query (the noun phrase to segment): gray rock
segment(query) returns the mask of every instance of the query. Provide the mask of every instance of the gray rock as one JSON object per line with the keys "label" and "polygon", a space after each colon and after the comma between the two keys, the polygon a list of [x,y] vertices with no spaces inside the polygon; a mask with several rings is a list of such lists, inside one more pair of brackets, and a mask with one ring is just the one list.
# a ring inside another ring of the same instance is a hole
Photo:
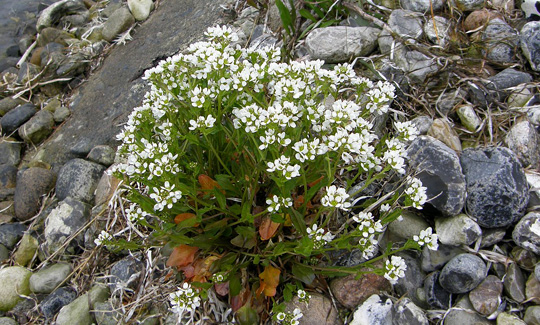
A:
{"label": "gray rock", "polygon": [[64,107],[66,106],[62,106],[55,110],[55,111],[53,115],[54,120],[56,123],[60,123],[64,121],[69,117],[71,113],[69,109],[70,108]]}
{"label": "gray rock", "polygon": [[454,215],[458,213],[462,210],[465,200],[465,180],[460,167],[458,155],[451,149],[441,142],[429,136],[420,136],[413,141],[407,150],[409,165],[413,171],[427,189],[428,204],[434,207],[444,215]]}
{"label": "gray rock", "polygon": [[451,25],[449,21],[445,18],[440,16],[434,16],[433,19],[428,19],[424,25],[424,32],[426,36],[431,43],[439,46],[444,47],[448,44],[450,37],[449,33],[451,29]]}
{"label": "gray rock", "polygon": [[520,319],[520,318],[515,315],[510,314],[505,312],[498,314],[496,321],[497,325],[525,325],[527,324]]}
{"label": "gray rock", "polygon": [[83,0],[63,0],[55,3],[51,5],[42,11],[37,21],[36,26],[37,31],[41,32],[44,28],[53,26],[60,22],[61,19],[66,16],[75,14],[89,16],[89,13],[84,4]]}
{"label": "gray rock", "polygon": [[[44,234],[47,241],[47,249],[50,254],[58,250],[65,242],[69,237],[73,235],[86,224],[90,215],[90,206],[80,201],[78,201],[70,197],[69,197],[59,203],[59,204],[55,209],[50,212],[45,221],[45,227]],[[81,244],[83,240],[83,235],[81,234],[71,242],[67,250],[73,252],[74,247]]]}
{"label": "gray rock", "polygon": [[83,73],[89,64],[89,57],[81,53],[76,53],[76,54],[65,56],[58,62],[57,67],[54,73],[56,77],[63,78],[69,78],[77,76]]}
{"label": "gray rock", "polygon": [[108,203],[111,198],[118,187],[120,180],[113,176],[108,174],[107,170],[103,174],[98,184],[96,189],[95,202],[95,206],[99,206],[103,204]]}
{"label": "gray rock", "polygon": [[536,278],[534,274],[531,274],[527,280],[526,284],[525,285],[525,289],[526,297],[527,301],[531,302],[535,304],[540,304],[540,283]]}
{"label": "gray rock", "polygon": [[18,266],[12,266],[10,267],[6,267],[0,270],[0,311],[9,311],[22,299],[19,295],[30,295],[29,284],[29,279],[32,273],[25,268]]}
{"label": "gray rock", "polygon": [[465,12],[474,11],[472,10],[480,9],[484,7],[484,2],[480,0],[455,0],[453,1],[458,9]]}
{"label": "gray rock", "polygon": [[422,53],[418,51],[405,51],[404,53],[400,53],[394,56],[394,62],[406,72],[413,82],[423,83],[428,76],[438,71],[438,66],[437,62],[433,59]]}
{"label": "gray rock", "polygon": [[486,45],[486,49],[481,51],[486,55],[487,59],[502,63],[514,62],[516,61],[515,54],[515,48],[517,47],[519,40],[519,35],[514,29],[501,19],[497,18],[489,21],[487,26],[484,31],[482,38]]}
{"label": "gray rock", "polygon": [[535,94],[527,84],[523,84],[518,86],[513,90],[512,90],[507,99],[506,102],[510,110],[518,108],[526,108],[532,104],[535,100]]}
{"label": "gray rock", "polygon": [[79,297],[67,305],[61,308],[56,319],[56,325],[71,325],[75,324],[84,325],[88,325],[92,324],[92,318],[90,314],[90,307],[88,294],[84,294]]}
{"label": "gray rock", "polygon": [[527,119],[534,125],[536,126],[540,126],[540,105],[535,105],[528,107],[527,115]]}
{"label": "gray rock", "polygon": [[22,237],[27,228],[24,224],[18,223],[10,223],[6,224],[0,224],[0,244],[11,250],[12,250]]}
{"label": "gray rock", "polygon": [[501,303],[501,296],[503,289],[503,284],[499,278],[493,275],[488,275],[485,280],[469,293],[469,298],[474,309],[480,313],[484,315],[490,315],[497,311],[498,308]]}
{"label": "gray rock", "polygon": [[463,102],[467,95],[466,91],[460,88],[453,90],[446,91],[440,95],[436,103],[437,110],[442,116],[446,116],[459,104]]}
{"label": "gray rock", "polygon": [[150,14],[150,13],[154,6],[152,0],[128,0],[127,3],[129,9],[135,20],[139,21],[143,21],[147,19]]}
{"label": "gray rock", "polygon": [[398,282],[394,285],[394,289],[399,296],[405,296],[410,298],[416,304],[422,307],[429,307],[425,304],[423,288],[425,275],[426,274],[422,271],[419,259],[407,252],[403,252],[398,255],[403,258],[407,267],[405,271],[405,277],[398,279]]}
{"label": "gray rock", "polygon": [[13,141],[9,141],[6,139],[0,139],[0,165],[7,164],[15,166],[19,164],[20,160],[20,155],[22,147],[20,143]]}
{"label": "gray rock", "polygon": [[5,165],[0,165],[0,191],[4,190],[13,189],[16,187],[17,172],[18,172],[17,168],[16,167],[12,165],[4,164]]}
{"label": "gray rock", "polygon": [[474,105],[466,104],[459,107],[456,112],[460,119],[462,125],[467,129],[472,132],[476,132],[476,131],[480,126],[483,121],[479,118],[474,109]]}
{"label": "gray rock", "polygon": [[481,316],[474,310],[472,305],[467,295],[463,295],[458,301],[455,306],[455,308],[451,308],[446,315],[444,319],[444,325],[463,325],[467,324],[482,325],[492,325],[492,322]]}
{"label": "gray rock", "polygon": [[521,219],[517,224],[514,229],[512,233],[512,238],[515,243],[519,246],[523,248],[531,251],[536,254],[540,254],[540,213],[530,212]]}
{"label": "gray rock", "polygon": [[400,1],[402,8],[408,10],[423,13],[429,12],[433,7],[433,11],[440,11],[443,7],[443,2],[442,0],[438,0],[431,2],[432,1],[420,0],[402,0]]}
{"label": "gray rock", "polygon": [[116,152],[114,149],[109,146],[105,145],[101,145],[93,148],[88,155],[87,158],[91,161],[105,166],[108,167],[114,163],[115,156]]}
{"label": "gray rock", "polygon": [[329,298],[317,292],[310,292],[309,304],[299,301],[299,298],[295,295],[291,301],[286,304],[286,311],[291,312],[296,308],[299,308],[303,314],[302,321],[303,324],[309,324],[332,325],[334,324],[339,325],[343,324],[336,309]]}
{"label": "gray rock", "polygon": [[530,166],[534,168],[538,165],[540,153],[539,150],[539,138],[536,130],[532,124],[526,120],[517,123],[511,127],[505,138],[505,142],[508,148],[516,154],[523,167],[526,167]]}
{"label": "gray rock", "polygon": [[0,120],[0,126],[3,134],[8,135],[16,131],[18,127],[22,125],[32,117],[37,111],[36,107],[33,104],[29,103],[27,104],[21,105],[10,111],[3,116]]}
{"label": "gray rock", "polygon": [[412,122],[413,124],[417,129],[421,135],[425,135],[431,127],[433,120],[431,117],[424,115],[423,116],[419,116],[413,119]]}
{"label": "gray rock", "polygon": [[421,19],[422,15],[418,13],[408,10],[397,9],[393,10],[388,19],[388,24],[391,29],[400,36],[404,38],[420,39],[423,34],[422,20]]}
{"label": "gray rock", "polygon": [[532,76],[528,73],[516,70],[511,68],[508,68],[487,79],[490,81],[486,84],[486,88],[495,92],[500,92],[508,88],[515,87],[521,84],[529,83],[533,80]]}
{"label": "gray rock", "polygon": [[54,123],[53,114],[48,111],[44,110],[40,110],[29,120],[19,128],[19,136],[25,141],[32,144],[37,144],[41,142],[47,138],[53,131]]}
{"label": "gray rock", "polygon": [[261,49],[265,47],[276,47],[279,42],[277,38],[270,34],[265,34],[253,39],[250,43],[250,48],[253,49]]}
{"label": "gray rock", "polygon": [[526,309],[525,314],[523,319],[527,325],[540,325],[540,306],[531,306]]}
{"label": "gray rock", "polygon": [[67,305],[77,298],[77,292],[73,288],[69,287],[61,287],[56,290],[47,296],[40,304],[40,309],[47,320],[55,316],[60,309],[64,306]]}
{"label": "gray rock", "polygon": [[110,300],[109,301],[96,303],[94,308],[96,309],[93,313],[95,317],[96,321],[98,325],[115,325],[121,323],[123,317],[122,313],[115,308]]}
{"label": "gray rock", "polygon": [[99,164],[81,159],[73,159],[66,163],[59,172],[58,179],[56,185],[56,196],[61,200],[62,200],[69,196],[69,197],[86,202],[91,202],[94,197],[94,192],[105,168],[105,167]]}
{"label": "gray rock", "polygon": [[474,218],[480,226],[487,228],[507,227],[523,216],[529,198],[527,181],[519,162],[515,156],[509,149],[500,147],[492,148],[467,149],[462,152],[461,163],[467,184],[467,197],[466,201],[468,214]]}
{"label": "gray rock", "polygon": [[15,263],[22,266],[27,266],[30,261],[36,256],[36,252],[39,246],[39,242],[35,237],[28,233],[25,233],[22,238],[18,247],[13,256]]}
{"label": "gray rock", "polygon": [[[36,42],[38,47],[43,47],[50,43],[58,43],[64,47],[68,46],[68,40],[74,40],[74,35],[60,28],[46,27],[40,33],[37,38]],[[42,61],[40,65],[45,66],[46,61]]]}
{"label": "gray rock", "polygon": [[388,224],[388,229],[391,233],[404,240],[411,239],[415,235],[419,235],[421,231],[429,227],[429,225],[424,218],[418,215],[408,211],[403,211],[402,216],[402,220],[396,220]]}
{"label": "gray rock", "polygon": [[426,300],[428,304],[432,307],[436,309],[448,309],[450,306],[450,299],[451,293],[447,291],[440,285],[439,280],[441,271],[437,271],[432,273],[428,274],[424,281],[424,288]]}
{"label": "gray rock", "polygon": [[0,116],[3,116],[8,112],[20,105],[24,104],[25,102],[20,99],[15,99],[11,97],[6,97],[0,100]]}
{"label": "gray rock", "polygon": [[525,286],[525,278],[522,271],[516,263],[511,263],[508,267],[505,278],[503,283],[505,291],[510,298],[518,302],[522,302],[526,299]]}
{"label": "gray rock", "polygon": [[529,62],[531,66],[534,71],[540,71],[540,31],[540,21],[531,21],[524,25],[520,32],[520,45],[522,52]]}
{"label": "gray rock", "polygon": [[378,35],[381,30],[370,27],[356,27],[334,26],[332,27],[318,28],[310,32],[306,38],[305,44],[309,52],[312,59],[320,59],[326,61],[326,63],[335,63],[344,62],[359,56],[367,56],[376,48]]}
{"label": "gray rock", "polygon": [[140,278],[144,271],[144,265],[139,259],[129,256],[117,262],[112,266],[110,271],[109,286],[112,291],[120,290],[124,288],[129,288],[133,289],[137,287],[139,283]]}
{"label": "gray rock", "polygon": [[532,270],[537,263],[538,261],[538,256],[532,252],[528,250],[518,246],[514,246],[516,247],[513,247],[510,253],[510,257],[522,268],[528,270]]}
{"label": "gray rock", "polygon": [[504,228],[493,228],[489,229],[483,229],[482,232],[482,241],[480,247],[480,248],[484,248],[489,247],[498,243],[503,240],[503,239],[506,234],[506,229]]}
{"label": "gray rock", "polygon": [[61,263],[57,263],[52,265],[33,274],[30,278],[30,290],[34,293],[50,293],[70,275],[72,268],[70,264]]}
{"label": "gray rock", "polygon": [[393,305],[391,299],[387,299],[384,302],[379,295],[372,295],[361,305],[355,310],[353,317],[352,324],[366,324],[381,325],[392,324],[392,307]]}
{"label": "gray rock", "polygon": [[15,215],[19,220],[24,221],[33,217],[39,210],[41,206],[41,197],[53,188],[56,180],[56,176],[54,172],[50,170],[36,167],[33,167],[26,170],[18,177],[16,189],[15,188],[14,203]]}
{"label": "gray rock", "polygon": [[113,41],[117,36],[119,34],[127,30],[135,21],[135,19],[130,12],[128,8],[124,7],[120,7],[111,15],[105,23],[103,28],[102,33],[103,38],[109,42]]}
{"label": "gray rock", "polygon": [[18,71],[17,78],[17,83],[20,84],[25,84],[29,81],[35,78],[41,70],[39,66],[36,65],[31,63],[23,62],[20,67]]}
{"label": "gray rock", "polygon": [[19,323],[13,319],[8,317],[0,317],[0,325],[19,325]]}
{"label": "gray rock", "polygon": [[482,259],[475,255],[464,253],[452,258],[443,268],[440,274],[439,281],[442,287],[452,293],[465,293],[470,291],[477,287],[486,277],[487,273],[486,266]]}
{"label": "gray rock", "polygon": [[9,251],[4,244],[0,244],[0,263],[1,263],[8,259],[9,257],[10,252]]}
{"label": "gray rock", "polygon": [[467,246],[472,244],[481,237],[482,231],[479,225],[465,214],[459,214],[459,215],[447,218],[435,218],[435,228],[438,236],[438,240],[443,244],[451,246],[459,246],[463,245]]}
{"label": "gray rock", "polygon": [[456,247],[439,244],[439,248],[435,251],[431,250],[426,247],[423,248],[422,253],[422,260],[421,264],[422,266],[422,270],[426,272],[431,272],[437,270],[441,268],[451,259],[459,254],[465,252],[461,249]]}
{"label": "gray rock", "polygon": [[404,298],[399,300],[393,307],[392,312],[392,324],[395,325],[413,324],[418,325],[428,325],[429,321],[423,310],[412,302],[409,298]]}

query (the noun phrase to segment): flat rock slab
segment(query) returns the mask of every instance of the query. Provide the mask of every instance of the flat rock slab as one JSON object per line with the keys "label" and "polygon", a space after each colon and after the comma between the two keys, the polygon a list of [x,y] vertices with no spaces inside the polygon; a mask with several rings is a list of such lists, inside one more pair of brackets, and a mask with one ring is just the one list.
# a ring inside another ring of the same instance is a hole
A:
{"label": "flat rock slab", "polygon": [[103,63],[100,69],[96,72],[74,93],[71,104],[72,116],[44,144],[37,152],[30,152],[25,155],[24,161],[41,160],[53,166],[53,170],[57,170],[70,159],[85,157],[95,145],[110,145],[116,147],[115,135],[119,133],[124,122],[133,108],[140,105],[147,88],[141,77],[146,69],[151,68],[161,60],[178,52],[193,42],[203,39],[203,34],[207,28],[218,23],[222,12],[220,5],[225,4],[224,0],[186,0],[182,1],[163,1],[153,14],[133,34],[133,40],[126,44],[113,49]]}

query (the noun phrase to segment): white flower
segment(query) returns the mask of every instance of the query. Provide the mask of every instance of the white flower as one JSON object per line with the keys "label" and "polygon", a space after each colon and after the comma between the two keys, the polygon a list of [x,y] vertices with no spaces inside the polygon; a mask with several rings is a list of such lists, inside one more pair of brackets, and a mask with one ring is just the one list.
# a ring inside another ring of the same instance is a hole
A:
{"label": "white flower", "polygon": [[403,258],[393,255],[395,256],[391,256],[391,259],[386,261],[385,268],[385,272],[384,277],[389,280],[392,285],[396,284],[399,278],[403,278],[405,275],[405,271],[407,267]]}
{"label": "white flower", "polygon": [[178,288],[178,291],[169,294],[169,299],[172,307],[172,311],[178,315],[180,321],[184,312],[193,313],[201,304],[201,299],[198,293],[192,289],[190,283],[184,282],[182,286]]}
{"label": "white flower", "polygon": [[290,160],[291,159],[283,155],[277,159],[272,162],[267,162],[267,171],[270,172],[281,171],[282,175],[288,180],[292,179],[292,178],[300,176],[299,169],[300,171],[300,165],[297,164],[293,165],[289,165]]}
{"label": "white flower", "polygon": [[429,227],[424,230],[421,231],[419,236],[415,235],[414,237],[413,235],[413,240],[417,242],[420,246],[424,246],[425,245],[431,250],[437,250],[438,248],[438,236],[437,234],[433,234],[433,231],[431,227]]}
{"label": "white flower", "polygon": [[131,223],[135,224],[143,220],[148,214],[135,204],[131,204],[126,210],[126,214],[128,219]]}
{"label": "white flower", "polygon": [[421,181],[417,178],[412,177],[408,177],[407,182],[408,186],[404,193],[408,195],[412,202],[412,206],[420,210],[427,200],[426,187],[423,187]]}
{"label": "white flower", "polygon": [[338,188],[334,185],[330,185],[332,186],[326,187],[326,194],[321,200],[322,205],[326,207],[330,207],[339,208],[345,210],[349,209],[351,206],[351,202],[346,202],[349,196],[344,188]]}
{"label": "white flower", "polygon": [[394,126],[398,132],[402,136],[405,141],[411,141],[415,139],[419,134],[419,130],[415,127],[411,121],[407,121],[405,122],[394,122]]}
{"label": "white flower", "polygon": [[267,208],[269,212],[276,212],[280,210],[281,206],[285,207],[286,208],[290,207],[294,204],[293,203],[291,198],[281,198],[275,195],[272,196],[272,197],[266,200],[266,203],[270,206]]}
{"label": "white flower", "polygon": [[199,116],[197,120],[190,120],[189,122],[191,126],[187,129],[194,131],[192,130],[201,129],[208,129],[213,127],[216,120],[212,115],[209,115],[205,117]]}
{"label": "white flower", "polygon": [[299,324],[299,320],[304,316],[299,308],[295,308],[292,313],[290,312],[282,312],[278,313],[275,317],[275,319],[279,324],[290,325],[297,325]]}
{"label": "white flower", "polygon": [[313,225],[310,229],[309,226],[306,230],[308,234],[308,237],[313,239],[315,248],[318,249],[324,246],[333,240],[335,236],[329,232],[324,232],[326,231],[322,228],[318,228],[318,224],[313,224]]}
{"label": "white flower", "polygon": [[107,232],[103,230],[94,241],[94,244],[95,242],[96,246],[100,246],[104,244],[104,242],[112,240],[113,237]]}
{"label": "white flower", "polygon": [[357,230],[361,237],[359,240],[359,248],[362,252],[363,257],[366,259],[370,259],[376,254],[377,250],[378,241],[376,237],[383,232],[384,228],[379,219],[375,221],[373,216],[370,212],[366,213],[361,211],[359,214],[353,217],[353,220],[358,223]]}

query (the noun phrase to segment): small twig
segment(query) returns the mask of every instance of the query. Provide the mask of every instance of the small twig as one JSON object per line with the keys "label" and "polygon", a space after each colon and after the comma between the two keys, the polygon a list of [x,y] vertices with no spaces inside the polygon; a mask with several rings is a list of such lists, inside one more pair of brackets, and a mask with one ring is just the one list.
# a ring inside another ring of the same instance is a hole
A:
{"label": "small twig", "polygon": [[[24,63],[37,44],[37,41],[34,41],[31,45],[25,52],[19,61],[17,62],[16,67],[19,68],[21,67],[22,63]],[[38,36],[36,38],[40,36],[38,34]]]}

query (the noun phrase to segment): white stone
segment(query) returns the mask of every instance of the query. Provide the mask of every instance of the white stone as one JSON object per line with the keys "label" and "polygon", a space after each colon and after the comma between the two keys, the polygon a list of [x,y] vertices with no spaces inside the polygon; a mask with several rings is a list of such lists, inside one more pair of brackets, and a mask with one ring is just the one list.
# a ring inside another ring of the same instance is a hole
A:
{"label": "white stone", "polygon": [[475,242],[479,238],[481,237],[482,231],[479,225],[465,214],[461,214],[453,217],[443,218],[437,218],[435,221],[435,226],[439,241],[443,244],[453,246],[469,245]]}
{"label": "white stone", "polygon": [[154,6],[154,3],[150,0],[128,0],[127,2],[129,9],[131,12],[134,18],[138,21],[142,21],[146,20],[149,16]]}
{"label": "white stone", "polygon": [[369,297],[363,304],[358,307],[354,313],[353,319],[350,325],[383,325],[392,324],[392,303],[389,298],[384,302],[382,302],[380,297],[376,294]]}
{"label": "white stone", "polygon": [[469,131],[474,132],[478,129],[482,122],[482,121],[478,116],[475,111],[472,105],[468,104],[461,106],[457,109],[457,114],[459,117],[463,126],[469,130]]}

